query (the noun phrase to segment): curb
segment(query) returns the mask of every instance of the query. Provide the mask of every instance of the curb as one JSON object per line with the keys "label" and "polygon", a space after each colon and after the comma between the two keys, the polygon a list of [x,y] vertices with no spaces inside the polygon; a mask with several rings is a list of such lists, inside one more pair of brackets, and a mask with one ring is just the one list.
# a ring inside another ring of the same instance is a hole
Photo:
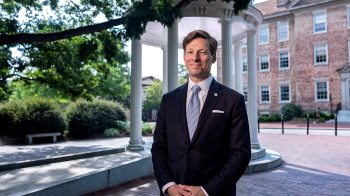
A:
{"label": "curb", "polygon": [[0,172],[10,170],[23,168],[37,166],[66,161],[75,160],[85,158],[89,158],[99,156],[107,155],[117,153],[125,152],[126,148],[124,147],[120,147],[122,148],[117,148],[106,150],[97,151],[84,153],[72,154],[65,155],[52,157],[48,158],[33,160],[21,161],[13,163],[1,164],[0,165]]}

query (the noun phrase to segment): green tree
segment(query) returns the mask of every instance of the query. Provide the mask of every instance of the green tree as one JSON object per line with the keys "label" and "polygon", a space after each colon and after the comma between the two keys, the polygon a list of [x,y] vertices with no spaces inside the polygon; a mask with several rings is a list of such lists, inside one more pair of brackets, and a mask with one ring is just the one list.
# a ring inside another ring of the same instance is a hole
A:
{"label": "green tree", "polygon": [[[181,16],[180,9],[184,7],[195,0],[181,0],[174,5],[173,0],[146,0],[138,1],[134,0],[130,3],[126,0],[81,0],[79,4],[75,1],[43,0],[32,0],[28,1],[6,0],[0,3],[1,8],[0,15],[1,20],[0,29],[0,45],[22,43],[45,42],[49,42],[81,35],[94,33],[99,31],[113,28],[118,33],[120,33],[128,38],[132,37],[139,38],[144,32],[148,22],[157,21],[167,26],[172,25],[175,20]],[[221,0],[227,2],[234,2],[233,6],[235,14],[248,7],[252,0]],[[56,31],[49,31],[39,32],[37,27],[44,23],[49,23],[56,26]],[[27,17],[32,20],[21,22],[18,16],[20,11],[24,11]],[[103,16],[108,20],[105,22],[95,24],[93,19],[98,16]],[[46,9],[52,10],[52,14],[49,18],[45,17],[38,17]],[[65,24],[70,24],[71,27],[65,28]],[[115,28],[122,24],[124,28]],[[209,2],[214,0],[206,0]]]}
{"label": "green tree", "polygon": [[143,103],[143,111],[146,112],[144,111],[158,110],[159,108],[162,96],[162,82],[160,81],[155,81],[152,85],[147,88],[146,93],[146,99]]}
{"label": "green tree", "polygon": [[[98,73],[104,73],[106,78],[112,67],[116,67],[115,60],[121,68],[126,55],[122,50],[124,41],[130,38],[139,38],[145,30],[148,22],[157,21],[169,27],[177,18],[181,17],[180,9],[195,0],[181,0],[174,6],[172,0],[144,0],[140,1],[114,0],[83,0],[79,1],[41,0],[20,1],[16,0],[5,0],[0,2],[0,100],[7,99],[10,92],[8,85],[9,81],[20,80],[29,83],[47,84],[51,88],[64,92],[67,96],[88,98],[93,95],[92,91],[99,85]],[[228,2],[234,1],[234,8],[236,13],[247,7],[251,0],[223,0]],[[106,22],[98,23],[96,17],[102,18]],[[14,52],[16,48],[22,53],[16,56]]]}
{"label": "green tree", "polygon": [[[66,98],[75,99],[81,97],[91,99],[96,96],[105,97],[109,95],[115,96],[112,98],[121,102],[125,102],[129,87],[128,77],[129,71],[126,65],[129,59],[128,54],[123,50],[124,44],[110,32],[104,31],[94,37],[88,36],[75,37],[70,40],[65,40],[49,43],[40,43],[31,45],[30,47],[21,49],[23,57],[17,61],[26,67],[22,72],[18,71],[17,77],[12,81],[24,81],[20,84],[30,86],[36,88],[42,84],[41,91],[45,90],[49,91],[55,95],[61,95]],[[35,91],[41,95],[45,92]]]}

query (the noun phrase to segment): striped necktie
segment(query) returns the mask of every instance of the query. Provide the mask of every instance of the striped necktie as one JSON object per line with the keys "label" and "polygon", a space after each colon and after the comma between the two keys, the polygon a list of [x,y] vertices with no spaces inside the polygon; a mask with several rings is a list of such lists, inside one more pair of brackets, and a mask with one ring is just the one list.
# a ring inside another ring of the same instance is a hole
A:
{"label": "striped necktie", "polygon": [[200,85],[194,85],[191,90],[192,91],[192,95],[189,101],[186,114],[187,118],[188,127],[190,140],[192,140],[192,138],[196,129],[198,122],[200,111],[200,104],[198,96],[198,92],[201,90],[199,86]]}

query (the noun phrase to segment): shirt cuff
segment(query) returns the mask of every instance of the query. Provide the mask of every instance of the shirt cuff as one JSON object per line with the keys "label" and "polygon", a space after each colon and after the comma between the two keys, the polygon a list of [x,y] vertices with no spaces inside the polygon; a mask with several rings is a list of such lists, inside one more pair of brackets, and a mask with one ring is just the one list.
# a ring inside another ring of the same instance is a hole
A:
{"label": "shirt cuff", "polygon": [[201,185],[201,188],[205,194],[206,196],[210,196],[209,195]]}
{"label": "shirt cuff", "polygon": [[166,184],[162,187],[162,191],[164,195],[165,194],[167,189],[171,186],[175,184],[175,182],[170,182]]}

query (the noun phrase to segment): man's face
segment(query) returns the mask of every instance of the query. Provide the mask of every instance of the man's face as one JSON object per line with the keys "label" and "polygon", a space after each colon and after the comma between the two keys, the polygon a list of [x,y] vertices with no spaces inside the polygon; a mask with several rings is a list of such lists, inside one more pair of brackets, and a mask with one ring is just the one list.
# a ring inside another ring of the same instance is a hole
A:
{"label": "man's face", "polygon": [[211,68],[211,66],[214,61],[213,56],[210,52],[209,47],[209,41],[206,39],[200,38],[196,38],[186,45],[186,48],[184,52],[184,60],[186,67],[186,68],[189,73],[189,75],[192,80],[193,81],[197,83],[205,79],[209,76]]}

